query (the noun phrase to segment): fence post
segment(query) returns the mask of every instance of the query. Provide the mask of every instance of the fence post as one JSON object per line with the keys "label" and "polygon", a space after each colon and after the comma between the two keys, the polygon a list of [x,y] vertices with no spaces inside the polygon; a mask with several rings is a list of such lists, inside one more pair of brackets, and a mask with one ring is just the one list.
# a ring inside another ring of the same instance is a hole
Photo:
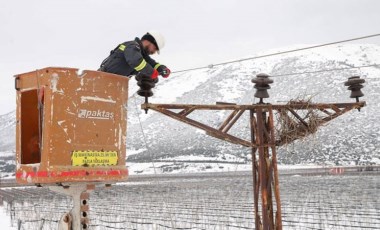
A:
{"label": "fence post", "polygon": [[21,230],[22,222],[19,218],[18,223],[18,230]]}
{"label": "fence post", "polygon": [[43,226],[44,226],[45,219],[42,219],[42,220],[39,230],[43,230]]}

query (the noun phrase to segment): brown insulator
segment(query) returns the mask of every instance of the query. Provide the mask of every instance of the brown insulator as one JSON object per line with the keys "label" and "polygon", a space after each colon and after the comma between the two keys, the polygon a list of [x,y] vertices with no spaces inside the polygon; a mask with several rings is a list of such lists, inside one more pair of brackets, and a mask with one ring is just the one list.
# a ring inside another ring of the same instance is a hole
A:
{"label": "brown insulator", "polygon": [[259,73],[261,74],[256,75],[256,78],[252,79],[252,83],[255,83],[254,88],[256,88],[256,91],[254,95],[255,97],[260,98],[260,102],[258,103],[263,103],[263,98],[269,98],[269,94],[268,94],[267,90],[271,88],[271,87],[268,85],[273,83],[273,80],[269,78],[270,76],[264,73]]}
{"label": "brown insulator", "polygon": [[348,86],[348,90],[351,90],[351,93],[350,98],[356,98],[357,101],[359,101],[358,98],[364,96],[363,92],[360,90],[365,86],[361,85],[365,82],[365,80],[360,78],[360,76],[354,76],[347,79],[349,80],[345,82],[344,85],[347,86]]}
{"label": "brown insulator", "polygon": [[139,74],[139,75],[136,76],[137,84],[140,88],[137,92],[138,95],[145,97],[149,97],[153,96],[153,93],[151,89],[155,87],[155,83],[153,79],[151,79],[151,77]]}
{"label": "brown insulator", "polygon": [[[148,102],[148,97],[154,96],[153,95],[153,93],[151,89],[155,87],[155,83],[159,82],[158,81],[158,78],[154,80],[149,76],[141,75],[143,74],[139,74],[136,76],[137,84],[140,88],[137,92],[138,95],[145,97],[145,104],[149,103]],[[145,113],[147,113],[149,109],[145,109]]]}

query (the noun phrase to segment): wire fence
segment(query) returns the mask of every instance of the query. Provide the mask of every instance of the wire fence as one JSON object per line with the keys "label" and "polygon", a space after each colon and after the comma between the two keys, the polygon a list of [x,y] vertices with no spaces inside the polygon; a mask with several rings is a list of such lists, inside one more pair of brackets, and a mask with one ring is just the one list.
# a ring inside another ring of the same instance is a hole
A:
{"label": "wire fence", "polygon": [[[167,176],[158,181],[159,176],[146,177],[142,180],[136,179],[132,182],[121,185],[115,185],[108,189],[97,189],[91,193],[89,202],[90,206],[89,216],[91,220],[90,229],[227,229],[254,229],[252,178],[249,172],[237,172],[220,174],[198,174],[190,176]],[[317,175],[312,176],[300,175],[280,175],[281,197],[284,229],[380,229],[380,201],[379,197],[380,185],[379,174],[362,172],[350,175]],[[2,189],[0,193],[4,200],[4,207],[7,211],[14,226],[18,229],[33,230],[56,229],[58,222],[62,215],[70,210],[72,206],[71,198],[50,192],[47,188],[13,188],[11,189]]]}

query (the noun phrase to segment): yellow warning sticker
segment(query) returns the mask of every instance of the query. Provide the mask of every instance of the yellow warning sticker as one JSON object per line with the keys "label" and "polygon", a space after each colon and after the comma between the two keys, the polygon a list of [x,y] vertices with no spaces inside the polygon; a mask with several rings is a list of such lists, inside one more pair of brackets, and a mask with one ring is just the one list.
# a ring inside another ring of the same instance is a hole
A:
{"label": "yellow warning sticker", "polygon": [[118,156],[117,151],[73,151],[71,158],[72,164],[72,166],[90,166],[88,167],[97,166],[104,166],[117,165],[118,160]]}

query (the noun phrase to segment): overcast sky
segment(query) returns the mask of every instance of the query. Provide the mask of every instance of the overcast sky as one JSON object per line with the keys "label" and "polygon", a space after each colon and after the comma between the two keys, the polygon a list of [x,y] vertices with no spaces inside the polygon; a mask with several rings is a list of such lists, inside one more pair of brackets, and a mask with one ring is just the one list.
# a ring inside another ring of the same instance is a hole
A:
{"label": "overcast sky", "polygon": [[[375,0],[215,0],[65,0],[0,0],[0,74],[1,80],[0,115],[15,110],[15,96],[13,75],[50,66],[76,67],[82,69],[97,69],[100,63],[117,44],[141,36],[150,29],[159,30],[166,37],[166,45],[161,54],[152,56],[157,61],[168,66],[173,71],[202,66],[253,55],[259,51],[301,44],[318,44],[368,35],[380,33],[380,1]],[[380,44],[380,37],[360,41],[360,43]]]}

